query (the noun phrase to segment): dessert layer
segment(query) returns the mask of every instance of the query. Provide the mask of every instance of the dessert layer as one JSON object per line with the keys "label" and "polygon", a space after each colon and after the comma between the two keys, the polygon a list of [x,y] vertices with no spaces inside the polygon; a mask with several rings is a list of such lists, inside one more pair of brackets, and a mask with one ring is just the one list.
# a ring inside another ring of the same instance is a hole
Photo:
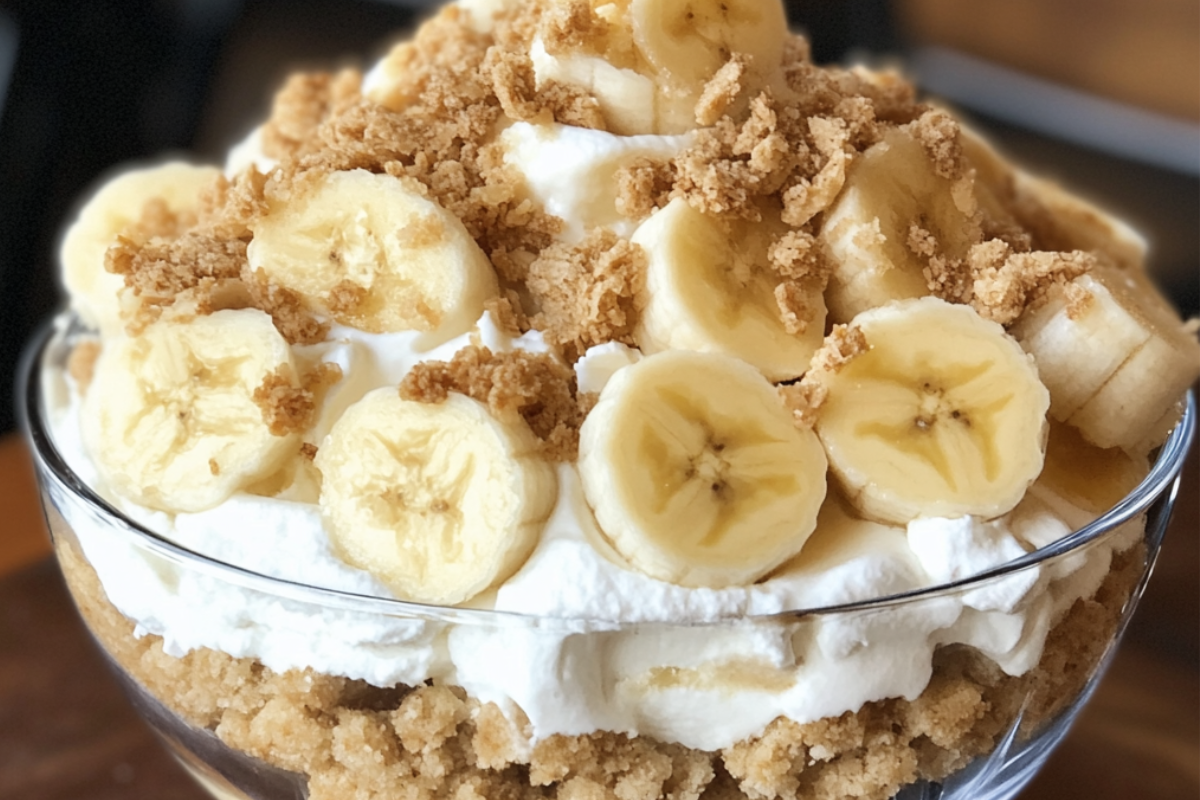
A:
{"label": "dessert layer", "polygon": [[952,646],[938,650],[930,683],[917,697],[868,703],[859,709],[803,725],[777,718],[761,733],[712,752],[615,733],[557,736],[531,743],[527,724],[515,724],[496,705],[478,700],[460,687],[439,683],[383,688],[306,669],[276,673],[254,658],[236,658],[204,647],[179,657],[165,653],[161,637],[135,634],[136,626],[114,608],[61,518],[53,520],[60,560],[73,595],[91,630],[116,661],[163,703],[194,725],[214,731],[228,745],[279,767],[307,774],[313,800],[390,797],[402,787],[416,798],[498,798],[555,797],[561,800],[589,800],[616,795],[623,800],[858,797],[884,800],[915,779],[940,779],[987,753],[1020,715],[1022,741],[1077,699],[1114,635],[1125,603],[1143,571],[1144,548],[1139,545],[1118,556],[1094,599],[1078,600],[1050,633],[1039,664],[1021,677],[1008,676],[972,647]]}

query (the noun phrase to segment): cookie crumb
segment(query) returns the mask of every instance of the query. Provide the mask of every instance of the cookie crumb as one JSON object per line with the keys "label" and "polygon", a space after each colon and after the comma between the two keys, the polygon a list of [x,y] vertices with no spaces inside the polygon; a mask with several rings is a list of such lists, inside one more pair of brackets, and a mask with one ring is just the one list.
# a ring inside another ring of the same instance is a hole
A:
{"label": "cookie crumb", "polygon": [[[1083,251],[1011,253],[1007,245],[997,240],[972,248],[969,259],[974,277],[971,304],[981,316],[1007,326],[1016,321],[1027,308],[1040,302],[1052,286],[1068,286],[1073,279],[1092,270],[1096,263],[1095,257]],[[1083,302],[1081,298],[1074,298],[1076,303]]]}
{"label": "cookie crumb", "polygon": [[214,458],[210,458],[208,462],[209,470],[212,476],[219,476],[221,472],[219,464]]}
{"label": "cookie crumb", "polygon": [[487,347],[469,345],[456,353],[450,361],[425,361],[414,366],[398,387],[402,399],[428,403],[442,403],[450,392],[457,392],[485,404],[496,418],[503,420],[523,419],[541,442],[543,456],[550,461],[574,461],[578,451],[579,428],[584,415],[576,398],[575,372],[547,354],[522,351],[494,353]]}
{"label": "cookie crumb", "polygon": [[484,302],[484,309],[491,314],[493,319],[500,330],[511,337],[517,337],[531,329],[531,325],[521,306],[519,297],[514,290],[508,289],[500,296],[489,298]]}
{"label": "cookie crumb", "polygon": [[742,80],[751,58],[743,53],[733,53],[726,62],[712,77],[705,86],[696,105],[694,114],[697,123],[702,126],[711,126],[721,118],[735,101],[742,89]]}
{"label": "cookie crumb", "polygon": [[300,450],[300,454],[302,458],[311,463],[315,458],[318,451],[318,446],[312,443],[306,442],[301,444]]}
{"label": "cookie crumb", "polygon": [[835,373],[859,355],[868,351],[870,346],[861,328],[855,325],[837,324],[826,337],[822,346],[813,356],[809,371],[805,376],[806,380],[809,374],[827,371]]}
{"label": "cookie crumb", "polygon": [[611,341],[634,345],[632,333],[640,313],[635,302],[645,283],[646,257],[642,249],[608,230],[599,228],[592,231],[577,245],[554,244],[548,247],[528,266],[527,287],[540,310],[531,320],[534,327],[543,331],[547,341],[561,348],[568,362],[574,362],[591,346]]}
{"label": "cookie crumb", "polygon": [[963,176],[966,167],[959,135],[960,130],[959,123],[942,109],[931,109],[923,114],[909,126],[911,132],[924,149],[929,158],[935,173],[945,179],[954,181]]}
{"label": "cookie crumb", "polygon": [[818,411],[828,395],[826,387],[822,384],[816,383],[806,383],[802,381],[797,383],[780,385],[776,388],[785,406],[791,413],[794,425],[799,429],[811,430],[816,420]]}
{"label": "cookie crumb", "polygon": [[[307,430],[313,421],[316,405],[313,391],[303,386],[296,385],[290,368],[283,365],[265,377],[262,383],[253,391],[252,400],[262,411],[263,419],[272,435],[283,436]],[[333,365],[337,372],[340,377],[340,369]],[[328,374],[321,370],[322,375]]]}

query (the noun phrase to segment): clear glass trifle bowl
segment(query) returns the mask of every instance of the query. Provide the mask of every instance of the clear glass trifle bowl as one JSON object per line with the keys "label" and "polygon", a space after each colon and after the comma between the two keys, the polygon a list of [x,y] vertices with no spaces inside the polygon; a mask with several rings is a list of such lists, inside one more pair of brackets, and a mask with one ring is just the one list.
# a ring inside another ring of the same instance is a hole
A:
{"label": "clear glass trifle bowl", "polygon": [[[1137,488],[1093,522],[1010,562],[957,582],[849,604],[681,624],[531,616],[482,608],[436,607],[306,585],[218,560],[166,539],[113,507],[73,469],[53,417],[64,398],[63,374],[80,329],[68,314],[47,327],[27,352],[20,401],[58,560],[79,611],[131,700],[175,756],[217,798],[235,798],[673,798],[1008,798],[1016,796],[1061,741],[1105,669],[1146,585],[1167,525],[1195,422],[1194,398]],[[569,732],[571,718],[602,719],[606,709],[619,708],[638,728],[538,735],[531,721],[552,717]],[[862,701],[844,709],[849,685]],[[798,720],[776,711],[797,708],[809,715]],[[244,530],[245,549],[253,549],[256,530]],[[312,666],[287,669],[297,653]],[[327,666],[348,662],[355,675]]]}

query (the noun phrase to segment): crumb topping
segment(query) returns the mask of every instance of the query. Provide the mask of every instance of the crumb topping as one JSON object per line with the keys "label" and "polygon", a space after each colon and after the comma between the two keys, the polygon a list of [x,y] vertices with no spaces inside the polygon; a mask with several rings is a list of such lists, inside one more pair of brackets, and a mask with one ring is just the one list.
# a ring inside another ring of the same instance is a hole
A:
{"label": "crumb topping", "polygon": [[792,384],[781,384],[777,389],[782,401],[791,414],[797,428],[807,430],[812,428],[816,420],[818,411],[828,395],[826,387],[822,384],[802,381]]}
{"label": "crumb topping", "polygon": [[298,386],[290,368],[285,365],[268,374],[252,394],[252,400],[262,411],[263,419],[272,435],[283,436],[306,431],[312,424],[317,406],[318,395],[324,389],[340,380],[342,376],[341,368],[336,364],[324,362],[302,377]]}
{"label": "crumb topping", "polygon": [[1095,256],[1080,251],[1013,253],[1007,245],[997,240],[972,248],[970,260],[973,279],[971,304],[980,315],[1004,325],[1010,325],[1029,307],[1042,301],[1052,286],[1065,287],[1075,278],[1090,271],[1096,264]]}
{"label": "crumb topping", "polygon": [[496,418],[503,420],[523,419],[541,442],[544,457],[553,461],[575,461],[578,449],[579,431],[584,415],[576,395],[576,384],[573,370],[546,354],[521,351],[494,353],[487,347],[471,345],[457,352],[450,361],[428,361],[417,364],[400,383],[399,394],[404,399],[427,403],[443,402],[450,392],[457,392],[485,404]]}
{"label": "crumb topping", "polygon": [[559,347],[569,362],[574,362],[591,346],[610,341],[634,345],[632,335],[638,316],[635,299],[645,282],[646,258],[642,249],[606,229],[594,229],[580,244],[568,246],[555,244],[547,248],[528,267],[527,287],[540,310],[531,319],[532,326],[543,331],[548,342]]}
{"label": "crumb topping", "polygon": [[821,348],[814,354],[809,371],[805,376],[805,380],[811,375],[823,372],[836,372],[859,355],[868,351],[870,346],[861,328],[854,325],[839,324],[834,326],[825,339]]}
{"label": "crumb topping", "polygon": [[695,117],[698,124],[706,127],[715,124],[733,104],[742,90],[742,82],[745,72],[749,65],[749,57],[739,53],[733,53],[725,64],[715,73],[702,90],[695,109]]}
{"label": "crumb topping", "polygon": [[908,127],[925,150],[937,175],[952,181],[959,179],[966,168],[959,136],[959,124],[947,113],[939,109],[933,109],[926,112]]}

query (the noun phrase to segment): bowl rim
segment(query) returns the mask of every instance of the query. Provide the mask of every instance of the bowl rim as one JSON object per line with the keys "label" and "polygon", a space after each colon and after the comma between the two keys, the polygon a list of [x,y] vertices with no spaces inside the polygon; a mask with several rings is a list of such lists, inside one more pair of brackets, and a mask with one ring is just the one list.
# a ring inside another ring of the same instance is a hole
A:
{"label": "bowl rim", "polygon": [[56,344],[66,349],[74,339],[96,334],[71,310],[64,310],[45,322],[26,345],[18,370],[16,399],[19,424],[34,458],[40,482],[45,483],[44,472],[83,503],[92,514],[105,518],[138,541],[137,545],[172,563],[247,588],[283,598],[345,610],[458,623],[597,623],[607,627],[646,626],[661,624],[695,626],[728,624],[732,621],[762,622],[882,610],[968,591],[1081,549],[1149,509],[1160,497],[1173,504],[1184,463],[1195,435],[1197,407],[1192,390],[1186,392],[1182,417],[1160,448],[1148,474],[1125,498],[1091,522],[1048,545],[990,569],[958,580],[861,601],[759,614],[742,614],[688,622],[621,621],[584,617],[551,617],[516,611],[437,605],[337,590],[275,577],[216,559],[173,542],[121,513],[93,490],[74,472],[56,445],[50,429],[41,378]]}

